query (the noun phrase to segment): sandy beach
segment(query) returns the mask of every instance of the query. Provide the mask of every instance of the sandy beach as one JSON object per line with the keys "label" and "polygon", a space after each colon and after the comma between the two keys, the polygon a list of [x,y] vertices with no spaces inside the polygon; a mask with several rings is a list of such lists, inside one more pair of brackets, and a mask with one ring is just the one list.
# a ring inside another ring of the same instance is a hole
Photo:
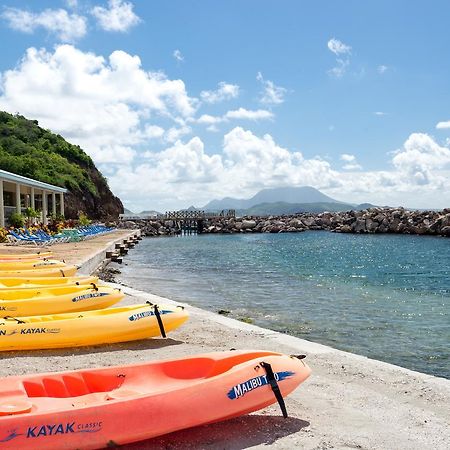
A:
{"label": "sandy beach", "polygon": [[[291,354],[306,354],[308,363],[312,369],[312,376],[285,400],[290,418],[283,419],[277,405],[244,417],[220,423],[181,431],[155,439],[126,446],[130,449],[195,449],[199,448],[226,449],[263,448],[268,446],[278,449],[448,449],[450,441],[450,380],[423,374],[247,324],[184,304],[191,316],[188,323],[165,339],[156,339],[127,343],[74,349],[33,352],[12,352],[2,353],[1,376],[122,364],[158,359],[174,358],[199,353],[233,349],[265,349]],[[67,262],[81,265],[81,272],[88,270],[114,242],[125,239],[131,232],[118,231],[87,241],[70,244],[60,244],[50,247],[56,258],[64,258]],[[171,301],[121,285],[127,295],[124,304],[140,303],[146,301],[171,303]],[[15,252],[16,248],[1,246],[0,252]],[[132,249],[124,262],[134,254]]]}

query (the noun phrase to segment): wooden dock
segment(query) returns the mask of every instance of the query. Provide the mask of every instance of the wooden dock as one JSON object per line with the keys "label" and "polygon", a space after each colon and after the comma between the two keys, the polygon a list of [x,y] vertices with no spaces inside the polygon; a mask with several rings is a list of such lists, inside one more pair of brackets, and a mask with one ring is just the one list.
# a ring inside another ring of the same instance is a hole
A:
{"label": "wooden dock", "polygon": [[175,227],[183,234],[200,234],[209,220],[218,220],[226,218],[236,218],[235,210],[223,210],[219,212],[209,212],[201,210],[182,210],[178,211],[167,211],[161,219],[175,221]]}

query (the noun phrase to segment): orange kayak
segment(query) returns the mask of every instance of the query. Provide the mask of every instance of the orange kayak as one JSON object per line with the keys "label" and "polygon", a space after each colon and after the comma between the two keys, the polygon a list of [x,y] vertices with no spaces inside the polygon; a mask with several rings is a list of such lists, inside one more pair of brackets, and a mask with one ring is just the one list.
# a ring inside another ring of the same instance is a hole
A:
{"label": "orange kayak", "polygon": [[310,375],[310,369],[301,359],[267,351],[234,351],[198,355],[181,359],[105,368],[2,378],[0,384],[0,449],[96,449],[143,440],[182,429],[227,419],[256,411],[276,402],[275,391],[279,389],[279,404],[284,405],[283,399]]}

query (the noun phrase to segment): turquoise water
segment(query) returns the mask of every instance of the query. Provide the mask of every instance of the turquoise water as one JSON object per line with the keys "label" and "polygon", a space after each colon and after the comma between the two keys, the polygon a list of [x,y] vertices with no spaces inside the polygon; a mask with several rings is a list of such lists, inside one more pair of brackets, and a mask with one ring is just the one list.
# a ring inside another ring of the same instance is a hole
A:
{"label": "turquoise water", "polygon": [[175,238],[145,239],[126,257],[120,278],[135,287],[214,311],[221,309],[229,310],[234,318],[250,318],[258,325],[430,374],[450,378],[450,239],[433,237],[398,235],[354,235],[312,231],[298,234],[256,234],[188,236]]}

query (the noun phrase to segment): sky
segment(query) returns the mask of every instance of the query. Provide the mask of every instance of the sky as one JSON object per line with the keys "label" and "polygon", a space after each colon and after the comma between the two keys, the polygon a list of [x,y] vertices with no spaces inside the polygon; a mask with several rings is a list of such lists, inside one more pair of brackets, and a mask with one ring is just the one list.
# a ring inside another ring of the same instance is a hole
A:
{"label": "sky", "polygon": [[450,208],[450,26],[450,3],[446,1],[269,0],[51,0],[0,0],[0,110],[22,114],[86,150],[107,179],[112,190],[131,211],[180,209],[225,197],[249,198],[263,188],[310,185],[340,201],[418,208]]}

